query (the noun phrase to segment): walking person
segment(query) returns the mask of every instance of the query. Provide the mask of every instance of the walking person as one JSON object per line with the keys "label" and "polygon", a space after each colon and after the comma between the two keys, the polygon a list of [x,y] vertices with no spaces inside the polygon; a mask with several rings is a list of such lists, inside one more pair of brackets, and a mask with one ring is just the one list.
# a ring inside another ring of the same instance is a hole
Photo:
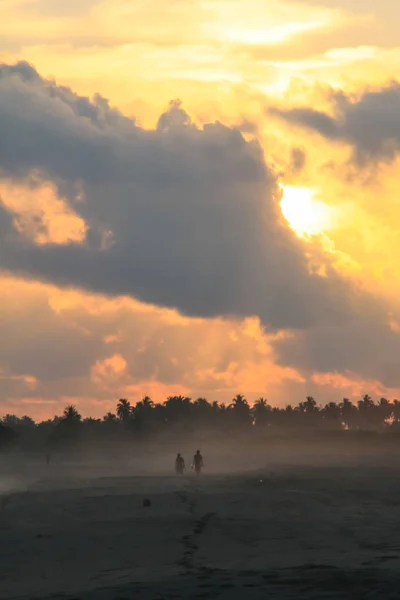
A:
{"label": "walking person", "polygon": [[177,475],[182,476],[184,472],[185,468],[185,463],[183,458],[180,453],[178,453],[175,462],[175,468]]}
{"label": "walking person", "polygon": [[193,464],[196,475],[200,475],[201,469],[203,468],[204,464],[203,458],[200,452],[200,450],[197,450],[196,454],[194,455]]}

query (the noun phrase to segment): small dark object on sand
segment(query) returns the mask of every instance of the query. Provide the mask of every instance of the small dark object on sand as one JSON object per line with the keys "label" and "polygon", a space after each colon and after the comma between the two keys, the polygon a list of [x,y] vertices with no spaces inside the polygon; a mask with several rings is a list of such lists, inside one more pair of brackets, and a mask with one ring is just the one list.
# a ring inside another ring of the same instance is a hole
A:
{"label": "small dark object on sand", "polygon": [[146,497],[143,501],[143,507],[151,507],[151,501],[147,498]]}

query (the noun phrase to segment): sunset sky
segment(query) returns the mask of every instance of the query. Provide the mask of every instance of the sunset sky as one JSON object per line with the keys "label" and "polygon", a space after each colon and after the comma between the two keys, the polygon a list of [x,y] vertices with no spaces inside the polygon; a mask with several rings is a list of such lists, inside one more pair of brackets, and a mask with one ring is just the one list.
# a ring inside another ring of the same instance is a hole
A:
{"label": "sunset sky", "polygon": [[66,403],[75,403],[84,415],[102,416],[123,396],[134,402],[146,394],[158,402],[175,393],[227,402],[239,392],[252,401],[262,395],[275,405],[295,404],[310,394],[320,403],[368,394],[392,398],[400,397],[400,179],[400,88],[399,3],[391,0],[130,0],[0,0],[0,413],[29,414],[39,419],[61,413]]}

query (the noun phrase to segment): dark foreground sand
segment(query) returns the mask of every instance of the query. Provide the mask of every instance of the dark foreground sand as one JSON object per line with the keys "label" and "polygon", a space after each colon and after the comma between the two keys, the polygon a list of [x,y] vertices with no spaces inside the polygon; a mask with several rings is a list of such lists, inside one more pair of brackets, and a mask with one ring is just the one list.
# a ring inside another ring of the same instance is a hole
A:
{"label": "dark foreground sand", "polygon": [[[36,480],[8,475],[0,476],[1,507],[0,512],[0,597],[10,599],[76,599],[95,600],[122,599],[216,598],[248,600],[255,598],[297,599],[302,598],[378,598],[384,600],[400,597],[400,481],[398,467],[288,467],[238,475],[209,475],[197,479],[191,474],[181,480],[166,476],[97,476],[93,471],[53,464],[46,470],[42,467],[36,471]],[[142,508],[144,497],[151,498],[152,508]]]}

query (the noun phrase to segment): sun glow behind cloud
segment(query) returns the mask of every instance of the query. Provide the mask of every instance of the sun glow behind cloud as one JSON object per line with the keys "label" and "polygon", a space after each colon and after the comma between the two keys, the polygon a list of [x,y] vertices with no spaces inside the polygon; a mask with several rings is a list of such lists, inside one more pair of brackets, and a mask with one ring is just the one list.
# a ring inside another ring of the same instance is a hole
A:
{"label": "sun glow behind cloud", "polygon": [[220,41],[250,45],[278,45],[286,42],[295,36],[320,29],[329,26],[335,25],[340,14],[326,8],[315,8],[311,9],[304,4],[288,5],[280,1],[273,0],[267,4],[258,0],[254,0],[248,5],[232,0],[225,0],[220,2],[208,3],[202,3],[203,8],[207,10],[209,17],[208,22],[204,24],[204,30]]}
{"label": "sun glow behind cloud", "polygon": [[283,195],[280,203],[282,214],[288,222],[290,226],[299,237],[305,237],[320,234],[330,229],[334,224],[334,219],[333,210],[328,206],[322,202],[315,199],[315,191],[305,187],[285,186],[282,185]]}
{"label": "sun glow behind cloud", "polygon": [[318,21],[306,23],[289,23],[276,25],[269,28],[261,25],[255,25],[252,27],[246,27],[230,28],[223,32],[221,30],[221,37],[229,41],[252,45],[262,44],[269,45],[279,44],[284,42],[295,35],[316,29],[322,26],[324,22]]}
{"label": "sun glow behind cloud", "polygon": [[[381,5],[355,0],[252,0],[246,3],[235,0],[197,0],[172,2],[125,0],[83,0],[64,3],[59,0],[6,0],[2,3],[0,60],[13,63],[19,58],[33,63],[40,73],[87,96],[100,92],[127,116],[134,116],[143,127],[152,128],[171,98],[179,97],[196,124],[220,121],[225,125],[241,127],[251,137],[256,137],[289,185],[282,186],[281,210],[289,228],[306,243],[297,244],[311,255],[314,247],[330,253],[328,259],[341,273],[398,304],[400,277],[396,258],[399,248],[400,213],[397,201],[399,164],[380,166],[379,181],[371,171],[365,176],[347,162],[352,149],[276,121],[266,113],[266,107],[279,101],[285,109],[295,104],[329,112],[332,95],[341,91],[357,95],[366,85],[373,86],[399,76],[400,48],[397,39],[395,11],[400,15],[400,6],[393,2],[388,16]],[[313,393],[312,383],[319,386],[316,396],[321,403],[338,387],[356,396],[364,389],[379,393],[373,383],[365,384],[360,374],[353,375],[356,382],[349,392],[343,373],[314,374],[312,378],[301,369],[289,378],[285,367],[277,366],[270,342],[256,326],[254,336],[242,336],[235,321],[220,326],[200,318],[188,318],[177,312],[120,299],[113,302],[91,295],[48,287],[38,301],[33,282],[29,287],[19,281],[22,292],[13,291],[0,307],[10,304],[10,317],[3,319],[4,327],[15,313],[14,297],[34,305],[24,322],[19,314],[13,329],[2,331],[7,342],[2,361],[9,360],[11,366],[4,369],[0,360],[0,391],[14,413],[13,395],[30,394],[26,402],[35,402],[34,393],[45,402],[65,402],[58,396],[100,398],[102,412],[111,391],[133,399],[147,393],[161,401],[170,393],[201,394],[226,400],[239,389],[259,395],[267,393],[273,402],[290,400],[304,383],[304,394]],[[87,224],[68,208],[66,191],[49,182],[35,186],[0,180],[0,197],[20,233],[46,250],[51,245],[85,244]],[[36,333],[28,329],[40,321],[39,341],[58,336],[48,361],[51,374],[57,358],[54,347],[64,349],[57,383],[33,362],[37,351],[14,361],[9,339],[25,348]],[[76,356],[86,367],[86,377],[71,376],[69,366]],[[304,165],[296,169],[290,161],[292,148],[304,149]],[[29,376],[37,384],[27,386]],[[2,287],[11,290],[9,280]],[[48,318],[47,330],[41,322]]]}

